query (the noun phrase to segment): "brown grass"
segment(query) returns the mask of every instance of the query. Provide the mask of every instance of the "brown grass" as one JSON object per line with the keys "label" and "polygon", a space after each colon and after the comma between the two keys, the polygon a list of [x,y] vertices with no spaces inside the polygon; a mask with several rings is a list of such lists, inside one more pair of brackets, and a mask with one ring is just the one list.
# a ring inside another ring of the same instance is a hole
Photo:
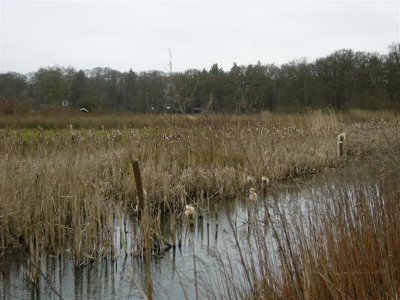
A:
{"label": "brown grass", "polygon": [[114,217],[133,210],[137,204],[135,187],[130,162],[132,156],[140,161],[144,186],[151,209],[182,210],[186,202],[208,195],[211,201],[221,201],[227,197],[247,190],[246,176],[250,175],[261,180],[261,176],[266,176],[274,182],[296,178],[346,164],[346,160],[339,159],[336,152],[336,135],[344,130],[348,137],[346,141],[347,161],[358,160],[378,151],[383,156],[392,146],[389,142],[398,136],[399,121],[393,114],[385,113],[385,118],[374,119],[369,116],[367,121],[360,117],[316,111],[305,115],[282,115],[224,116],[220,115],[186,116],[68,116],[57,118],[46,116],[29,116],[13,119],[1,119],[0,124],[6,127],[0,131],[0,224],[2,251],[22,245],[32,253],[47,251],[58,254],[68,248],[72,251],[78,264],[112,255],[114,244]]}
{"label": "brown grass", "polygon": [[[319,188],[307,193],[305,198],[293,198],[287,203],[281,203],[274,199],[274,189],[263,202],[264,210],[250,220],[251,234],[249,238],[241,238],[234,228],[236,245],[245,256],[240,258],[240,268],[234,269],[231,264],[224,263],[220,269],[225,268],[219,288],[222,296],[228,291],[236,299],[246,298],[255,299],[398,299],[400,282],[400,255],[398,250],[400,246],[399,232],[400,228],[400,192],[398,181],[400,174],[400,140],[398,135],[392,142],[392,151],[383,156],[379,152],[371,156],[361,163],[352,163],[352,167],[336,171],[331,175],[317,179]],[[235,281],[230,274],[235,274],[244,274]],[[209,297],[215,297],[215,290],[209,290]],[[238,259],[231,257],[230,262]]]}

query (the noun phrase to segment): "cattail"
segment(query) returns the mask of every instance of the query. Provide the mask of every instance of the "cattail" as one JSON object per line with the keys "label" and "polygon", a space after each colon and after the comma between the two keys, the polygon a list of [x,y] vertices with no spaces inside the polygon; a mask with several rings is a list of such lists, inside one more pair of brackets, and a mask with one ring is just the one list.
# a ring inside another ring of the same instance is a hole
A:
{"label": "cattail", "polygon": [[122,132],[121,131],[117,129],[118,130],[112,130],[111,132],[111,136],[113,140],[121,140],[122,134]]}
{"label": "cattail", "polygon": [[344,142],[346,139],[346,133],[342,132],[344,133],[340,133],[337,138],[338,138],[338,144],[340,142]]}
{"label": "cattail", "polygon": [[270,182],[269,178],[265,176],[262,176],[261,180],[262,188],[263,197],[265,197],[267,192],[267,186],[269,186]]}
{"label": "cattail", "polygon": [[185,206],[185,210],[184,214],[189,217],[193,217],[195,213],[195,208],[191,205],[187,205]]}
{"label": "cattail", "polygon": [[258,198],[258,196],[254,188],[250,188],[249,193],[249,200],[252,202],[256,202]]}
{"label": "cattail", "polygon": [[247,187],[251,186],[255,186],[254,185],[256,181],[256,180],[253,176],[247,175],[245,178],[245,183]]}
{"label": "cattail", "polygon": [[265,176],[262,176],[261,181],[263,187],[266,186],[268,186],[270,182],[269,178]]}
{"label": "cattail", "polygon": [[163,136],[163,141],[165,142],[169,142],[169,138],[164,131]]}
{"label": "cattail", "polygon": [[337,138],[338,152],[339,157],[342,157],[344,154],[344,142],[346,139],[346,134],[344,133],[340,133]]}

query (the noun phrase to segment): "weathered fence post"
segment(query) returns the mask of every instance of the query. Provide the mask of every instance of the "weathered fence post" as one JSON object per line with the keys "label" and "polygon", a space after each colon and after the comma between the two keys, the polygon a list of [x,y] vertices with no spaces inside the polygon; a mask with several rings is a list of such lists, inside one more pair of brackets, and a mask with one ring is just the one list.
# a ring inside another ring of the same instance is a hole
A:
{"label": "weathered fence post", "polygon": [[142,182],[140,169],[138,160],[132,160],[132,164],[135,180],[136,187],[138,196],[139,206],[139,215],[141,218],[141,225],[142,231],[144,238],[145,260],[145,272],[147,288],[147,299],[152,300],[152,283],[150,263],[151,263],[151,252],[150,235],[149,220],[148,207],[145,202],[144,193]]}
{"label": "weathered fence post", "polygon": [[344,153],[344,143],[346,138],[346,134],[344,133],[340,133],[342,134],[339,134],[337,139],[338,153],[339,157],[343,157]]}
{"label": "weathered fence post", "polygon": [[144,212],[145,206],[144,194],[141,176],[139,164],[138,160],[132,160],[132,164],[134,175],[137,192],[138,196],[139,208],[139,214],[140,216],[141,212]]}

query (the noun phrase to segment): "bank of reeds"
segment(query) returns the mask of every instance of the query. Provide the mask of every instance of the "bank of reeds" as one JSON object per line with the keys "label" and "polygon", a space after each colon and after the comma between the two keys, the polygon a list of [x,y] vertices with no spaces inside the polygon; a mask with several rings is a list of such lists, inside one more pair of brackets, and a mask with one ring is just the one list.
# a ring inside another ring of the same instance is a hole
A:
{"label": "bank of reeds", "polygon": [[400,282],[400,255],[398,250],[400,246],[399,232],[400,228],[400,192],[398,179],[400,175],[400,153],[399,148],[382,157],[379,153],[368,158],[367,163],[353,165],[355,169],[347,168],[319,181],[320,188],[306,193],[306,197],[294,198],[282,204],[274,199],[272,190],[269,197],[263,200],[259,212],[249,220],[250,234],[239,231],[232,224],[231,228],[235,233],[235,244],[244,255],[239,257],[230,257],[227,262],[221,260],[218,270],[222,270],[218,284],[205,283],[207,298],[253,299],[398,299]]}
{"label": "bank of reeds", "polygon": [[372,119],[332,113],[313,112],[305,115],[283,115],[221,116],[217,115],[191,116],[70,116],[57,119],[47,116],[2,119],[0,123],[7,128],[0,130],[0,244],[3,251],[14,246],[23,246],[32,254],[46,250],[52,253],[59,253],[68,248],[79,263],[113,255],[116,216],[135,211],[137,200],[130,160],[133,156],[141,163],[143,182],[150,209],[182,212],[186,203],[197,198],[207,197],[212,201],[223,201],[227,196],[246,191],[248,187],[247,176],[258,178],[265,175],[273,181],[292,179],[342,165],[347,163],[337,155],[336,135],[341,132],[347,132],[346,156],[348,160],[357,160],[379,151],[383,156],[393,145],[387,142],[398,137],[399,122],[394,115],[386,113],[384,118]]}

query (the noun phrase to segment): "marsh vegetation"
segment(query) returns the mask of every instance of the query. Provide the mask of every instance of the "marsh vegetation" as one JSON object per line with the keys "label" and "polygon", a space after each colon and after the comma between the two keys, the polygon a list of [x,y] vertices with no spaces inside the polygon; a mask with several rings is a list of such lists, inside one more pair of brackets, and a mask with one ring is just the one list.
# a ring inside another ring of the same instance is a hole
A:
{"label": "marsh vegetation", "polygon": [[[196,217],[206,217],[215,205],[222,206],[239,197],[247,199],[250,188],[258,197],[248,203],[248,239],[240,239],[241,232],[230,217],[224,230],[230,231],[236,257],[221,260],[219,277],[225,283],[211,289],[195,275],[196,296],[200,285],[200,294],[216,298],[321,298],[388,298],[398,295],[399,272],[398,239],[399,218],[398,161],[400,147],[399,118],[392,112],[368,112],[354,110],[344,114],[316,111],[305,114],[277,114],[265,113],[243,116],[231,116],[208,114],[196,116],[94,116],[31,116],[2,118],[0,134],[0,243],[2,260],[21,248],[29,258],[25,277],[35,284],[39,284],[43,254],[70,255],[78,268],[104,260],[115,261],[122,256],[140,260],[143,254],[144,235],[137,225],[137,193],[131,164],[133,157],[140,162],[149,219],[153,255],[183,236],[174,230],[167,235],[161,229],[164,222],[176,227],[179,222],[188,222],[187,206],[196,209]],[[341,170],[339,183],[326,183],[322,192],[310,195],[310,199],[302,202],[301,209],[282,209],[278,196],[281,184],[298,184],[307,182],[312,176],[319,177],[333,169]],[[346,132],[343,156],[338,155],[337,135]],[[257,217],[250,218],[253,205],[258,206]],[[269,183],[264,197],[263,186],[267,177]],[[238,278],[230,278],[231,274],[241,274]],[[229,263],[231,259],[240,263]],[[346,177],[352,185],[346,184]]]}

